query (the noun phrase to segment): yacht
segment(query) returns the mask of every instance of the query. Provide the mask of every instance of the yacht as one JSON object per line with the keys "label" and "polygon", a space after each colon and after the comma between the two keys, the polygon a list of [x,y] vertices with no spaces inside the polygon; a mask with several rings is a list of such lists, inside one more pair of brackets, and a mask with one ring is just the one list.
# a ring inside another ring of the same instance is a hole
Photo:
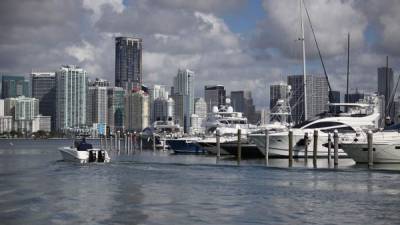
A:
{"label": "yacht", "polygon": [[93,148],[91,144],[87,143],[83,137],[81,141],[74,140],[74,146],[63,147],[59,148],[59,150],[64,161],[69,161],[81,163],[100,162],[110,162],[110,158],[107,151],[97,148]]}
{"label": "yacht", "polygon": [[[376,96],[366,96],[364,99],[356,103],[341,103],[329,104],[330,106],[345,107],[349,110],[345,113],[324,113],[313,119],[292,128],[291,129],[293,133],[293,153],[294,157],[304,157],[305,144],[308,144],[308,156],[312,156],[313,136],[314,129],[318,131],[318,143],[317,156],[327,156],[328,152],[328,133],[333,133],[334,129],[341,133],[343,137],[355,137],[356,134],[364,130],[374,129],[378,129],[381,112],[381,99]],[[287,131],[277,132],[269,134],[269,156],[288,156],[288,129]],[[265,155],[265,134],[251,134],[249,137],[251,142],[255,143],[261,152]],[[305,133],[308,133],[309,138],[309,142],[305,143],[304,139]],[[339,156],[346,156],[346,153],[341,149],[339,149]]]}
{"label": "yacht", "polygon": [[[393,126],[388,129],[389,130],[380,131],[373,133],[373,163],[400,163],[400,131],[399,133],[400,124]],[[344,152],[345,152],[357,163],[368,163],[368,149],[367,136],[365,132],[355,138],[351,139],[342,139],[340,145]]]}
{"label": "yacht", "polygon": [[257,146],[254,144],[248,142],[247,138],[247,134],[257,131],[261,129],[259,126],[248,123],[247,118],[243,116],[241,112],[234,112],[232,106],[230,106],[230,99],[226,99],[226,104],[219,107],[215,106],[213,107],[212,112],[208,114],[205,124],[206,135],[201,139],[196,142],[202,147],[210,154],[217,154],[216,135],[217,128],[219,130],[220,136],[220,155],[229,155],[236,154],[237,150],[237,135],[239,128],[241,132],[242,156],[245,157],[248,155],[258,154]]}

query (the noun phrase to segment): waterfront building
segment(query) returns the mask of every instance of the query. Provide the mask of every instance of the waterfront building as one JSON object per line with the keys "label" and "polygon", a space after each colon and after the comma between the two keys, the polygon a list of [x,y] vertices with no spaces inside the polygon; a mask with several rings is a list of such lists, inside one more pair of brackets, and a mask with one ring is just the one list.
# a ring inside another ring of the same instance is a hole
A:
{"label": "waterfront building", "polygon": [[204,133],[205,129],[205,128],[204,124],[207,117],[207,105],[204,99],[202,98],[197,98],[195,99],[194,114],[191,115],[191,133],[194,134]]}
{"label": "waterfront building", "polygon": [[174,111],[175,103],[173,99],[171,98],[167,99],[160,97],[154,101],[154,121],[166,121],[173,120],[174,118]]}
{"label": "waterfront building", "polygon": [[390,103],[390,98],[394,89],[394,82],[393,69],[389,67],[381,67],[377,69],[378,90],[378,95],[383,95],[385,98],[385,105],[384,103],[385,111],[385,115],[383,116],[390,116],[390,118],[394,118],[395,114],[394,116],[395,111],[394,107],[390,107],[390,110],[388,107]]}
{"label": "waterfront building", "polygon": [[278,84],[276,84],[270,85],[270,103],[269,105],[270,109],[273,109],[276,104],[278,100],[283,99],[281,100],[285,100],[288,98],[289,92],[289,86],[286,84],[282,82]]}
{"label": "waterfront building", "polygon": [[86,123],[90,128],[94,123],[99,124],[103,124],[107,127],[108,113],[108,89],[107,82],[103,80],[95,79],[97,80],[93,82],[89,82],[87,97],[86,121]]}
{"label": "waterfront building", "polygon": [[56,128],[59,130],[81,128],[86,126],[86,106],[87,82],[87,73],[85,70],[74,65],[65,65],[60,68],[56,73],[56,98],[57,102],[56,111]]}
{"label": "waterfront building", "polygon": [[[167,86],[163,85],[153,85],[153,87],[149,88],[150,109],[151,119],[151,123],[152,123],[157,120],[157,116],[158,117],[161,115],[156,115],[154,106],[156,98],[157,99],[162,99],[166,101],[168,101],[169,97],[169,94],[167,90]],[[160,102],[157,103],[160,104]]]}
{"label": "waterfront building", "polygon": [[344,100],[345,102],[348,101],[348,103],[355,103],[362,99],[364,99],[365,95],[364,93],[359,92],[359,91],[357,88],[356,91],[353,93],[345,94],[345,100]]}
{"label": "waterfront building", "polygon": [[44,116],[51,116],[51,129],[55,131],[56,123],[56,78],[54,72],[32,72],[31,75],[31,85],[32,97],[39,100],[39,113]]}
{"label": "waterfront building", "polygon": [[[307,118],[310,119],[316,115],[323,112],[328,110],[329,92],[328,82],[324,76],[311,75],[307,75],[306,81],[307,87]],[[290,85],[292,89],[292,96],[290,100],[290,104],[292,107],[292,118],[294,123],[300,123],[304,121],[304,96],[303,75],[289,75],[287,84]]]}
{"label": "waterfront building", "polygon": [[[330,103],[338,103],[342,102],[340,100],[340,92],[338,91],[330,91],[329,94]],[[330,106],[329,109],[331,112],[338,113],[340,112],[340,107],[338,106]]]}
{"label": "waterfront building", "polygon": [[40,130],[41,131],[50,132],[51,130],[51,118],[50,116],[46,116],[38,115],[34,117],[32,123],[32,132],[36,132]]}
{"label": "waterfront building", "polygon": [[107,91],[108,101],[108,119],[107,123],[113,131],[120,130],[124,130],[124,97],[125,91],[120,87],[109,87]]}
{"label": "waterfront building", "polygon": [[26,78],[22,75],[3,75],[1,81],[2,91],[2,95],[1,95],[3,99],[8,98],[23,96],[30,97],[29,81],[24,79]]}
{"label": "waterfront building", "polygon": [[255,110],[255,106],[253,102],[252,96],[250,91],[245,91],[241,90],[243,91],[232,91],[230,96],[231,100],[231,104],[234,110],[234,111],[243,113],[250,123],[257,123],[259,119],[259,118],[256,114]]}
{"label": "waterfront building", "polygon": [[124,125],[126,130],[140,132],[145,128],[149,126],[150,113],[149,104],[149,98],[148,94],[141,90],[133,91],[125,95],[125,99],[124,110],[125,110],[124,115]]}
{"label": "waterfront building", "polygon": [[0,134],[7,132],[13,131],[12,130],[12,116],[6,116],[4,110],[4,99],[0,99]]}
{"label": "waterfront building", "polygon": [[174,79],[173,96],[172,96],[175,102],[175,118],[178,124],[184,127],[184,132],[189,132],[190,124],[190,117],[192,113],[193,115],[194,109],[194,72],[188,69],[179,69],[177,75]]}
{"label": "waterfront building", "polygon": [[8,98],[4,100],[4,110],[6,116],[12,116],[12,130],[28,133],[35,132],[33,129],[33,121],[35,116],[39,115],[39,103],[38,99],[22,96],[12,98]]}
{"label": "waterfront building", "polygon": [[142,39],[138,38],[128,37],[116,37],[115,42],[115,86],[124,88],[126,90],[131,90],[134,88],[141,89],[142,81]]}
{"label": "waterfront building", "polygon": [[220,107],[221,105],[225,105],[226,93],[226,91],[223,85],[206,85],[204,89],[204,98],[207,105],[208,112],[212,112],[211,111],[214,105],[215,106]]}

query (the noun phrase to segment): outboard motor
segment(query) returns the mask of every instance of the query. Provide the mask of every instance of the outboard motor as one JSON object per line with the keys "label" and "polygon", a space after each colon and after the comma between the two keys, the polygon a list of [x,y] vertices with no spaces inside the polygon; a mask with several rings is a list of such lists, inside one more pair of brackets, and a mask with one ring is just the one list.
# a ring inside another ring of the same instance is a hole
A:
{"label": "outboard motor", "polygon": [[88,161],[91,162],[96,162],[97,156],[96,157],[96,152],[94,151],[89,151],[89,157]]}
{"label": "outboard motor", "polygon": [[105,151],[101,150],[103,151],[98,151],[98,156],[97,161],[100,162],[104,162],[105,160]]}

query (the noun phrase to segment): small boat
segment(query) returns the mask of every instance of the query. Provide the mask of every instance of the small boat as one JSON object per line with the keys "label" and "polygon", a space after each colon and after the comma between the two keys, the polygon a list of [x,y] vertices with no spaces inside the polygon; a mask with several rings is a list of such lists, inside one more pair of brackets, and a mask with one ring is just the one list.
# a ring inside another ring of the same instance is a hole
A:
{"label": "small boat", "polygon": [[81,163],[100,162],[110,162],[110,158],[107,151],[97,148],[93,148],[91,144],[87,143],[86,142],[84,138],[80,141],[74,141],[74,146],[68,147],[63,147],[59,148],[59,150],[61,154],[64,161],[69,161]]}

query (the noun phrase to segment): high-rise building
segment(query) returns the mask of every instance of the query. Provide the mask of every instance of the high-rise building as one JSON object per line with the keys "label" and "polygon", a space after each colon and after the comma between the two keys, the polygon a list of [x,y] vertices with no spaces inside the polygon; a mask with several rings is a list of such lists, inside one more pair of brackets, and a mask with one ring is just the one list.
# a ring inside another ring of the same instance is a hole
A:
{"label": "high-rise building", "polygon": [[[150,109],[151,121],[152,123],[158,119],[156,118],[160,116],[160,115],[155,113],[154,108],[155,100],[160,98],[159,102],[162,99],[166,101],[168,101],[169,95],[167,87],[164,85],[153,85],[153,87],[149,88]],[[157,103],[160,104],[160,102]]]}
{"label": "high-rise building", "polygon": [[0,134],[7,132],[13,131],[12,130],[12,116],[6,116],[5,113],[5,107],[4,109],[5,104],[3,103],[5,103],[4,99],[0,99]]}
{"label": "high-rise building", "polygon": [[73,65],[65,65],[60,68],[56,73],[56,99],[57,103],[56,112],[56,129],[61,130],[72,128],[80,128],[86,126],[86,99],[88,82],[87,79],[87,72],[83,69]]}
{"label": "high-rise building", "polygon": [[205,128],[204,124],[207,117],[207,105],[203,98],[196,98],[195,100],[194,113],[191,117],[191,133],[194,134],[199,133],[203,133],[205,129]]}
{"label": "high-rise building", "polygon": [[145,128],[149,126],[150,113],[149,106],[149,98],[148,94],[141,90],[134,92],[130,92],[125,96],[124,113],[124,121],[125,129],[132,131],[136,131],[140,132]]}
{"label": "high-rise building", "polygon": [[250,123],[257,123],[259,119],[260,118],[256,115],[255,106],[254,107],[252,96],[250,91],[232,91],[230,96],[231,100],[231,104],[235,112],[242,112],[247,118]]}
{"label": "high-rise building", "polygon": [[383,95],[385,98],[385,112],[386,116],[390,116],[392,119],[394,116],[394,109],[392,106],[389,110],[388,107],[391,99],[389,98],[391,97],[394,85],[393,71],[392,68],[385,67],[381,67],[377,69],[378,73],[377,75],[378,85],[378,95]]}
{"label": "high-rise building", "polygon": [[[329,89],[327,81],[325,77],[323,76],[307,75],[306,81],[307,89],[307,119],[313,118],[316,115],[323,112],[328,110],[329,93]],[[297,123],[304,121],[304,96],[303,75],[289,75],[288,78],[288,85],[291,85],[292,91],[290,102],[290,106],[292,107],[292,117],[294,122]]]}
{"label": "high-rise building", "polygon": [[87,97],[86,121],[87,126],[91,126],[94,124],[105,124],[107,127],[108,113],[108,82],[100,79],[95,79],[97,80],[93,82],[89,82]]}
{"label": "high-rise building", "polygon": [[222,105],[225,105],[226,93],[226,91],[223,85],[206,85],[204,89],[204,99],[207,105],[208,112],[212,112],[211,111],[214,105],[218,107]]}
{"label": "high-rise building", "polygon": [[124,97],[125,91],[120,87],[110,87],[107,92],[108,98],[108,121],[107,123],[113,131],[118,130],[122,131],[123,129],[124,131]]}
{"label": "high-rise building", "polygon": [[134,88],[141,89],[142,81],[142,39],[138,38],[126,37],[116,37],[115,41],[116,45],[115,50],[115,84],[117,87],[121,87],[127,90],[131,90]]}
{"label": "high-rise building", "polygon": [[155,100],[154,101],[154,121],[164,121],[173,120],[174,118],[174,111],[175,103],[173,99],[169,98],[170,99],[167,99],[160,97]]}
{"label": "high-rise building", "polygon": [[364,99],[365,94],[358,91],[360,90],[356,89],[357,90],[353,93],[345,94],[345,99],[346,101],[348,98],[348,102],[351,103],[355,103],[359,101],[360,99]]}
{"label": "high-rise building", "polygon": [[12,130],[19,131],[28,133],[30,132],[34,132],[32,123],[34,119],[39,113],[39,103],[38,99],[22,96],[12,98],[5,98],[4,103],[5,115],[12,116],[13,120]]}
{"label": "high-rise building", "polygon": [[277,101],[281,99],[284,100],[286,100],[288,96],[289,92],[289,88],[287,84],[283,83],[279,83],[279,84],[270,85],[270,109],[273,109],[276,104]]}
{"label": "high-rise building", "polygon": [[[331,99],[330,103],[338,103],[342,102],[340,100],[340,92],[338,91],[331,91],[330,90],[329,95]],[[340,106],[330,106],[329,109],[330,112],[339,113],[340,111]]]}
{"label": "high-rise building", "polygon": [[3,75],[1,80],[2,82],[2,95],[1,95],[3,99],[21,96],[30,97],[29,81],[24,79],[26,78],[25,77],[21,75],[20,76],[16,75]]}
{"label": "high-rise building", "polygon": [[39,113],[44,116],[51,116],[51,129],[55,131],[56,119],[56,78],[54,72],[35,72],[31,74],[31,85],[32,97],[39,100]]}
{"label": "high-rise building", "polygon": [[193,115],[194,109],[194,72],[190,70],[186,69],[179,69],[177,75],[174,79],[173,96],[172,96],[175,102],[175,118],[178,124],[184,127],[184,132],[189,132],[190,124],[190,117],[192,113]]}

